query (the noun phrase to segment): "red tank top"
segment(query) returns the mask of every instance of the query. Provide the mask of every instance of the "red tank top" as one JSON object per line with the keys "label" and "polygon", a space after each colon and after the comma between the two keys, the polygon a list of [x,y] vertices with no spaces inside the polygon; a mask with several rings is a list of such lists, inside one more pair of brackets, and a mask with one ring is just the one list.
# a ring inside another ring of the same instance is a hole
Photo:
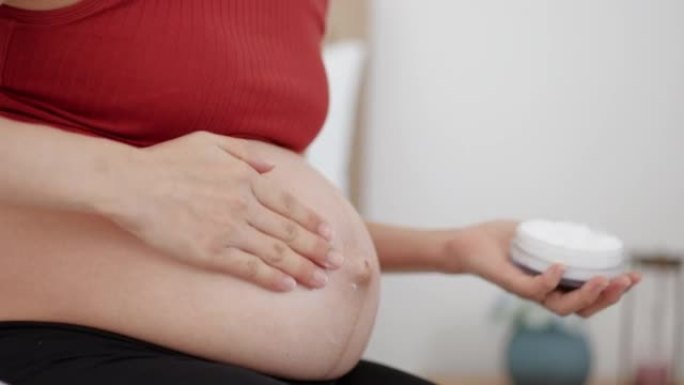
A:
{"label": "red tank top", "polygon": [[104,137],[138,146],[147,146],[200,130],[267,141],[298,151],[303,151],[318,133],[327,113],[328,97],[326,77],[320,54],[321,40],[324,33],[327,0],[83,0],[72,6],[52,11],[27,11],[5,6],[0,7],[0,114],[13,119],[44,124],[76,132]]}

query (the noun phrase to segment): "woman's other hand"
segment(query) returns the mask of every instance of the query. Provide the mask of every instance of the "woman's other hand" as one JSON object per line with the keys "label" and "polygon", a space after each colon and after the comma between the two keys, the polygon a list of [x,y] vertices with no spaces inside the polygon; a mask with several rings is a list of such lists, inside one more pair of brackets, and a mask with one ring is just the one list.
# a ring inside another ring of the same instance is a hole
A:
{"label": "woman's other hand", "polygon": [[618,302],[624,293],[639,282],[640,276],[636,273],[629,273],[609,280],[603,277],[596,277],[584,284],[581,288],[568,292],[556,290],[563,273],[563,266],[554,265],[542,274],[535,276],[528,275],[512,264],[509,255],[510,242],[513,238],[518,223],[514,221],[492,221],[450,232],[445,253],[440,265],[440,270],[455,273],[469,273],[478,275],[512,293],[541,304],[552,312],[563,316],[575,313],[583,317],[588,317]]}
{"label": "woman's other hand", "polygon": [[274,167],[250,154],[243,140],[202,132],[192,134],[140,150],[121,172],[121,184],[116,196],[101,204],[100,212],[148,244],[185,263],[237,277],[274,291],[290,291],[298,282],[311,288],[324,287],[328,279],[324,269],[340,267],[341,259],[331,252],[329,227],[322,218],[263,175]]}

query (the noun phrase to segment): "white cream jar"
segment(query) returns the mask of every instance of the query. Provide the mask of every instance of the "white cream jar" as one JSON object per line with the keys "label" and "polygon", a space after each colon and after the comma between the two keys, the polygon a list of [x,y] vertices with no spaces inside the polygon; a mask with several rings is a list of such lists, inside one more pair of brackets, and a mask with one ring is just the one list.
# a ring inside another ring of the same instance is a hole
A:
{"label": "white cream jar", "polygon": [[568,222],[541,220],[536,219],[522,222],[517,228],[515,237],[511,244],[511,257],[514,263],[527,272],[533,274],[538,274],[544,271],[554,264],[562,264],[566,268],[560,286],[561,288],[572,289],[579,287],[585,282],[596,276],[611,278],[618,276],[623,272],[625,260],[623,244],[621,240],[610,234],[592,229],[585,225]]}

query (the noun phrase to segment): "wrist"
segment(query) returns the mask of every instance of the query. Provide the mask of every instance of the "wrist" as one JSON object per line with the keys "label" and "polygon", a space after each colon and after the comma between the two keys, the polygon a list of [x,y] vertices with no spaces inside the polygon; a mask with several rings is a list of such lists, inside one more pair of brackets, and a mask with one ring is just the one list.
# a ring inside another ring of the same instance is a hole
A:
{"label": "wrist", "polygon": [[440,271],[458,274],[474,274],[472,259],[473,259],[470,244],[472,240],[471,227],[464,227],[450,230],[444,238],[441,249],[441,254],[439,258],[440,264]]}
{"label": "wrist", "polygon": [[426,262],[430,270],[447,273],[460,273],[462,269],[461,264],[461,258],[459,254],[459,249],[454,240],[458,237],[460,229],[451,229],[447,230],[440,230],[430,231],[428,236],[430,248],[424,253]]}

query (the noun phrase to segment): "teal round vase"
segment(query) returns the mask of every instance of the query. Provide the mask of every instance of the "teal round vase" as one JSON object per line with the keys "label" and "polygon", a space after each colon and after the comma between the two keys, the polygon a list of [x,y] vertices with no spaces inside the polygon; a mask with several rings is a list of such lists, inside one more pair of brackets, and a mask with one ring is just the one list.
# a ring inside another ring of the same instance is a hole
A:
{"label": "teal round vase", "polygon": [[589,346],[586,336],[578,331],[568,331],[559,322],[553,322],[546,326],[533,328],[517,323],[508,345],[506,355],[508,371],[514,385],[586,385],[589,376],[591,363],[591,355]]}

